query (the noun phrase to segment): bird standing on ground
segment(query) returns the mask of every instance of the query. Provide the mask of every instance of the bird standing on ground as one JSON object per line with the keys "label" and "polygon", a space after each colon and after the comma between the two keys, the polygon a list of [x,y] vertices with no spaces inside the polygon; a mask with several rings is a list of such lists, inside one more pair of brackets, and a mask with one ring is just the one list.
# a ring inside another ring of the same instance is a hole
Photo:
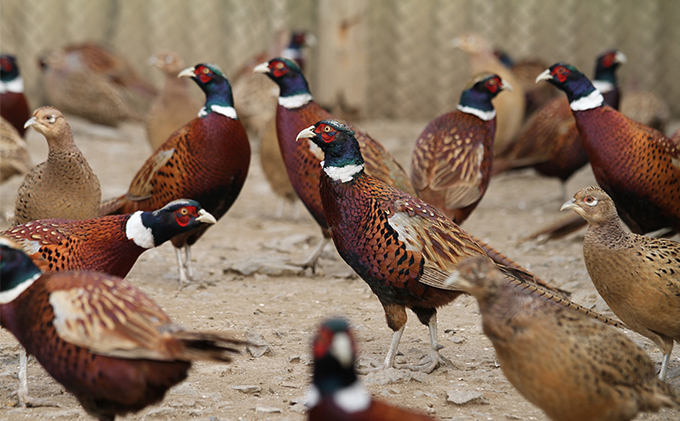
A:
{"label": "bird standing on ground", "polygon": [[216,222],[213,216],[204,210],[197,201],[180,199],[171,202],[162,208],[152,212],[137,211],[131,214],[106,216],[83,220],[46,219],[28,222],[5,231],[0,234],[16,241],[42,271],[90,270],[124,278],[129,272],[139,256],[146,250],[160,245],[177,235],[193,230],[202,224],[212,224]]}
{"label": "bird standing on ground", "polygon": [[194,97],[190,90],[188,81],[184,78],[179,78],[178,74],[186,67],[181,57],[176,52],[160,52],[149,59],[150,64],[156,66],[164,73],[165,83],[158,95],[152,102],[145,119],[147,138],[152,150],[156,150],[178,129],[196,117],[201,105]]}
{"label": "bird standing on ground", "polygon": [[525,93],[521,83],[516,77],[495,55],[492,46],[478,34],[468,33],[453,39],[453,45],[468,53],[471,59],[471,70],[473,75],[483,72],[487,72],[499,75],[503,81],[513,86],[513,91],[497,97],[492,101],[497,112],[497,124],[494,148],[496,153],[502,150],[516,135],[519,131],[523,122],[526,104]]}
{"label": "bird standing on ground", "polygon": [[605,104],[602,95],[582,73],[568,64],[557,63],[542,73],[536,81],[546,80],[565,92],[576,121],[577,127],[597,182],[611,197],[616,204],[619,216],[633,232],[641,234],[669,227],[675,231],[680,231],[680,186],[677,182],[680,178],[679,158],[680,150],[675,142],[657,131],[634,121]]}
{"label": "bird standing on ground", "polygon": [[[458,290],[445,286],[444,281],[462,258],[470,256],[483,256],[490,259],[479,245],[464,231],[434,207],[377,179],[364,171],[364,163],[358,143],[349,127],[335,120],[323,120],[300,132],[297,139],[311,139],[325,154],[319,188],[325,216],[339,254],[368,285],[382,304],[388,325],[395,332],[382,368],[394,367],[398,347],[406,322],[406,308],[410,308],[430,330],[430,353],[416,366],[405,366],[410,369],[432,372],[442,361],[437,340],[437,308],[449,303],[462,293]],[[529,273],[504,268],[516,282],[534,287],[534,278]]]}
{"label": "bird standing on ground", "polygon": [[433,420],[428,416],[373,399],[360,381],[355,370],[357,355],[356,341],[347,321],[340,318],[333,318],[323,322],[312,342],[312,353],[314,358],[313,383],[307,394],[308,421],[385,421],[389,420],[420,421]]}
{"label": "bird standing on ground", "polygon": [[[265,74],[280,87],[276,118],[277,135],[280,149],[285,163],[289,178],[297,194],[322,229],[325,238],[303,265],[314,268],[319,256],[330,237],[322,206],[318,188],[321,169],[320,165],[322,155],[317,147],[311,142],[296,142],[296,137],[299,132],[320,120],[333,117],[314,101],[305,78],[296,64],[289,59],[277,58],[257,66],[254,71]],[[407,174],[401,166],[383,146],[363,132],[357,132],[357,138],[366,161],[366,171],[379,179],[404,191],[415,194]]]}
{"label": "bird standing on ground", "polygon": [[615,421],[632,420],[638,412],[657,411],[663,407],[678,407],[680,400],[671,386],[656,378],[653,363],[643,350],[623,333],[596,321],[509,284],[499,270],[485,258],[470,258],[461,262],[448,282],[453,286],[474,296],[478,300],[484,332],[494,345],[497,360],[507,379],[528,400],[545,411],[546,415],[556,421]]}
{"label": "bird standing on ground", "polygon": [[21,76],[16,59],[13,55],[3,54],[0,57],[0,116],[7,120],[18,132],[23,139],[25,133],[24,123],[31,117],[30,110],[26,97],[24,93],[24,82]]}
{"label": "bird standing on ground", "polygon": [[[181,71],[179,76],[192,78],[206,94],[205,104],[197,117],[179,129],[162,145],[152,155],[143,165],[134,178],[127,193],[120,197],[101,204],[100,215],[130,213],[140,210],[153,211],[176,199],[187,198],[197,201],[218,220],[229,210],[239,194],[247,176],[251,153],[248,137],[233,107],[233,99],[229,82],[217,66],[210,64],[199,64]],[[171,241],[176,250],[179,269],[180,285],[193,278],[190,248],[207,230],[208,225],[202,225],[194,230],[174,237]],[[184,248],[184,261],[180,251]]]}
{"label": "bird standing on ground", "polygon": [[18,190],[14,214],[14,226],[34,220],[51,218],[68,219],[87,219],[97,216],[101,199],[101,190],[99,180],[74,142],[70,126],[60,111],[51,107],[42,107],[35,110],[32,118],[26,122],[25,127],[32,127],[46,138],[49,150],[47,160],[33,168],[25,177]]}
{"label": "bird standing on ground", "polygon": [[496,112],[491,102],[503,89],[513,89],[498,76],[484,73],[474,77],[463,92],[457,109],[442,115],[430,122],[417,139],[411,163],[411,181],[420,198],[436,207],[457,224],[461,224],[477,206],[488,186],[493,156],[493,144],[496,127]]}
{"label": "bird standing on ground", "polygon": [[230,361],[233,354],[238,353],[243,342],[224,334],[186,331],[172,322],[159,306],[133,285],[122,279],[96,272],[85,271],[41,272],[15,242],[2,238],[0,242],[0,275],[3,281],[0,285],[0,323],[13,334],[27,351],[35,357],[50,375],[74,395],[89,414],[103,421],[113,421],[115,416],[137,411],[162,400],[167,390],[185,379],[193,360]]}
{"label": "bird standing on ground", "polygon": [[[512,169],[532,167],[541,175],[560,178],[562,189],[562,201],[567,200],[566,182],[574,173],[588,163],[588,156],[583,146],[569,102],[561,93],[533,115],[526,123],[516,138],[502,151],[494,156],[493,175]],[[620,93],[615,72],[626,59],[625,55],[616,50],[609,50],[596,57],[594,85],[603,95],[606,104],[614,108],[618,107]]]}
{"label": "bird standing on ground", "polygon": [[584,240],[584,258],[587,269],[598,292],[616,315],[633,330],[652,340],[664,354],[660,377],[664,380],[674,341],[680,340],[680,259],[680,243],[671,240],[651,238],[626,231],[622,225],[613,201],[601,188],[591,186],[580,190],[560,210],[571,209],[587,221],[588,227]]}

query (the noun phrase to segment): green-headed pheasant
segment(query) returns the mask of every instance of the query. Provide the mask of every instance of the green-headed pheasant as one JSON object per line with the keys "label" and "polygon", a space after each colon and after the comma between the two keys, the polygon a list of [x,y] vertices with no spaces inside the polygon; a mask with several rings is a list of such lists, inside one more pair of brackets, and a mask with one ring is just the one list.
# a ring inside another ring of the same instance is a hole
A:
{"label": "green-headed pheasant", "polygon": [[[352,129],[335,120],[323,120],[300,132],[298,138],[303,142],[309,138],[325,153],[320,180],[320,191],[325,217],[340,256],[364,279],[383,305],[388,325],[394,332],[392,342],[384,362],[384,368],[392,367],[406,321],[406,308],[410,308],[429,329],[431,346],[429,354],[421,364],[410,368],[428,371],[434,370],[440,362],[436,317],[437,308],[454,300],[462,292],[443,283],[461,259],[470,256],[482,256],[491,260],[477,242],[436,208],[375,178],[364,171],[365,164]],[[527,272],[502,266],[511,278],[527,288],[537,289],[563,303],[572,303],[553,296],[550,292],[534,284],[535,278]]]}
{"label": "green-headed pheasant", "polygon": [[[184,70],[178,76],[190,77],[199,85],[206,95],[205,104],[196,118],[177,130],[166,142],[157,149],[136,174],[127,193],[121,197],[102,203],[100,215],[119,213],[131,213],[138,210],[150,211],[160,208],[170,201],[181,198],[189,198],[197,201],[218,220],[229,210],[239,194],[247,176],[251,153],[248,137],[234,110],[230,84],[220,69],[213,64],[200,64]],[[203,225],[194,230],[177,236],[171,240],[176,249],[179,269],[180,284],[193,277],[190,248],[203,234],[209,226]],[[180,252],[181,247],[185,253],[184,262]]]}

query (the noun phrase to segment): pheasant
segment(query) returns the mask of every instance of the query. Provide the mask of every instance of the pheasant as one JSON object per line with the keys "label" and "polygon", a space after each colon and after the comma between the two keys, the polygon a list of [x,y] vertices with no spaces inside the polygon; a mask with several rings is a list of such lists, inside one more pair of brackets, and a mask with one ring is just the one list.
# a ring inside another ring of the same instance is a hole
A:
{"label": "pheasant", "polygon": [[550,419],[557,421],[571,421],[632,420],[639,412],[658,411],[663,407],[678,407],[680,403],[677,393],[671,386],[656,378],[654,364],[645,352],[623,333],[571,310],[526,292],[507,282],[503,274],[486,259],[473,257],[462,261],[447,283],[475,297],[479,304],[483,330],[494,346],[497,360],[506,377],[526,399],[542,409]]}
{"label": "pheasant", "polygon": [[[305,78],[296,64],[289,59],[277,58],[257,66],[254,71],[266,74],[279,86],[280,90],[277,109],[276,120],[278,142],[289,177],[295,191],[321,228],[324,235],[324,239],[302,266],[314,268],[318,257],[329,240],[330,236],[324,215],[318,188],[320,175],[320,164],[323,154],[310,142],[295,142],[296,136],[301,130],[318,121],[333,117],[314,101]],[[380,144],[364,133],[357,131],[357,138],[366,161],[366,171],[379,179],[404,191],[415,194],[407,175],[401,166]]]}
{"label": "pheasant", "polygon": [[[560,178],[562,189],[562,201],[567,199],[566,181],[578,170],[588,163],[588,158],[576,127],[576,123],[566,98],[561,96],[552,100],[527,121],[516,139],[495,157],[492,173],[496,174],[513,169],[532,167],[542,176]],[[615,72],[626,59],[624,54],[616,50],[609,50],[597,57],[593,85],[602,93],[606,103],[615,108],[619,106],[619,91]]]}
{"label": "pheasant", "polygon": [[212,215],[204,210],[199,203],[193,200],[181,199],[171,202],[162,208],[152,212],[137,211],[131,214],[106,216],[83,220],[45,219],[28,222],[5,231],[0,234],[17,242],[42,271],[87,270],[102,272],[123,278],[127,275],[139,256],[147,249],[157,247],[179,234],[190,231],[204,224],[214,224],[216,221]]}
{"label": "pheasant", "polygon": [[593,186],[579,190],[560,210],[571,209],[587,221],[588,229],[584,239],[584,255],[586,267],[597,290],[615,314],[633,330],[650,339],[660,348],[664,355],[659,377],[664,380],[674,341],[680,340],[680,281],[677,276],[680,265],[680,243],[665,239],[658,239],[627,232],[621,224],[614,201],[601,189]]}
{"label": "pheasant", "polygon": [[114,127],[126,120],[140,120],[144,107],[136,103],[134,95],[109,75],[92,69],[89,62],[78,52],[70,53],[61,49],[51,52],[39,60],[42,72],[42,80],[46,101],[64,112],[76,115],[98,124]]}
{"label": "pheasant", "polygon": [[[206,94],[205,104],[197,117],[179,129],[162,145],[152,155],[143,165],[134,178],[127,193],[118,198],[107,201],[101,205],[100,215],[130,213],[140,210],[151,211],[159,208],[168,202],[180,198],[189,198],[197,201],[218,220],[226,213],[238,196],[247,176],[251,153],[248,137],[234,110],[230,84],[218,66],[210,64],[199,64],[194,67],[184,69],[178,76],[192,78]],[[207,230],[207,224],[196,229],[176,236],[171,240],[177,255],[180,285],[193,278],[190,248]],[[183,261],[180,251],[183,247],[185,256]]]}
{"label": "pheasant", "polygon": [[26,122],[25,127],[32,127],[46,138],[49,150],[47,160],[33,168],[25,177],[18,190],[14,214],[14,224],[19,225],[33,220],[50,218],[69,219],[87,219],[97,216],[101,199],[101,190],[99,180],[76,145],[69,124],[59,110],[51,107],[43,107],[36,109],[31,119]]}
{"label": "pheasant", "polygon": [[97,272],[85,271],[42,272],[21,249],[18,244],[4,238],[0,242],[0,275],[3,281],[0,285],[0,324],[14,335],[29,354],[33,355],[51,376],[73,394],[88,413],[102,421],[113,421],[115,416],[139,411],[147,406],[161,401],[169,388],[184,380],[193,360],[229,362],[234,354],[239,353],[243,342],[221,333],[187,331],[172,322],[162,309],[140,290],[123,279]]}
{"label": "pheasant", "polygon": [[327,420],[344,421],[382,421],[393,420],[420,421],[433,420],[426,415],[395,406],[373,398],[360,381],[354,368],[357,357],[356,341],[347,321],[339,318],[324,320],[312,342],[312,353],[314,358],[313,383],[307,394],[308,421],[323,421]]}
{"label": "pheasant", "polygon": [[419,197],[437,208],[454,222],[460,225],[477,206],[488,186],[493,155],[493,144],[496,127],[496,112],[491,102],[503,89],[513,89],[497,75],[481,74],[474,77],[463,92],[457,109],[442,115],[430,122],[417,139],[411,162],[411,181]]}
{"label": "pheasant", "polygon": [[20,74],[19,68],[16,59],[13,55],[3,54],[0,57],[0,116],[6,120],[18,131],[19,135],[23,138],[25,133],[24,123],[31,117],[30,109],[24,91],[24,81]]}
{"label": "pheasant", "polygon": [[547,80],[566,93],[575,119],[578,130],[598,184],[608,193],[616,204],[619,216],[633,232],[641,234],[669,227],[675,231],[680,230],[680,188],[677,181],[680,177],[679,158],[677,144],[659,132],[632,120],[605,104],[602,95],[583,74],[571,65],[558,63],[548,69],[538,77],[536,81]]}
{"label": "pheasant", "polygon": [[[407,318],[405,308],[410,308],[429,329],[431,346],[429,354],[420,365],[407,368],[432,372],[441,362],[437,340],[436,312],[438,307],[448,304],[462,293],[458,290],[446,287],[444,281],[462,258],[469,256],[482,256],[491,260],[480,246],[463,230],[434,207],[377,179],[364,171],[365,164],[353,131],[347,126],[335,120],[323,120],[300,132],[297,139],[310,139],[325,153],[320,182],[320,190],[324,213],[339,254],[369,286],[383,306],[388,325],[394,332],[392,342],[384,362],[384,368],[393,367],[398,346]],[[574,303],[556,297],[546,289],[535,284],[532,275],[521,270],[502,266],[508,275],[526,288],[534,288],[567,306]]]}
{"label": "pheasant", "polygon": [[160,52],[149,59],[150,64],[156,66],[164,73],[165,83],[159,94],[152,102],[145,120],[147,139],[151,147],[155,151],[178,129],[193,119],[202,105],[195,99],[190,89],[188,80],[176,76],[186,67],[181,57],[176,52]]}
{"label": "pheasant", "polygon": [[516,136],[521,127],[524,116],[526,105],[525,93],[521,83],[509,68],[503,65],[495,55],[492,46],[478,34],[468,33],[459,36],[452,41],[454,46],[470,54],[472,74],[487,72],[499,75],[505,82],[513,86],[514,90],[501,95],[494,99],[493,103],[497,113],[497,126],[493,152],[498,153]]}
{"label": "pheasant", "polygon": [[33,166],[27,150],[27,144],[14,127],[4,118],[0,117],[0,184],[15,175],[25,174],[30,171]]}

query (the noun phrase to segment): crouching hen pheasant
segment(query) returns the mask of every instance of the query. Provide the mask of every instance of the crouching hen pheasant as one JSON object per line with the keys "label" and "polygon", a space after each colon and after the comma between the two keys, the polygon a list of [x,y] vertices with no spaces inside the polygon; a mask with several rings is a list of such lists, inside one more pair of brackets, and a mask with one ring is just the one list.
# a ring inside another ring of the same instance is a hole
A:
{"label": "crouching hen pheasant", "polygon": [[141,291],[123,279],[96,272],[84,271],[42,272],[22,250],[19,245],[3,237],[0,241],[0,275],[3,281],[0,285],[0,324],[14,335],[29,354],[33,354],[47,372],[73,394],[88,413],[102,421],[113,421],[115,416],[138,411],[147,406],[161,401],[169,388],[184,380],[193,360],[231,361],[232,354],[238,353],[243,342],[224,334],[187,331],[172,322],[162,309]]}
{"label": "crouching hen pheasant", "polygon": [[426,415],[396,406],[391,405],[386,402],[374,399],[358,378],[355,368],[357,356],[357,345],[348,321],[340,318],[333,318],[323,322],[312,342],[312,353],[314,358],[313,383],[307,394],[308,421],[325,421],[329,420],[342,421],[385,421],[392,420],[415,421],[433,420]]}
{"label": "crouching hen pheasant", "polygon": [[579,190],[561,209],[571,209],[587,221],[588,227],[584,240],[584,258],[587,269],[598,292],[616,315],[633,330],[650,339],[660,348],[664,355],[660,375],[664,379],[674,342],[680,340],[680,251],[680,243],[666,239],[656,239],[628,232],[621,224],[614,202],[602,189],[592,186]]}
{"label": "crouching hen pheasant", "polygon": [[654,364],[644,351],[623,333],[578,313],[520,289],[507,282],[503,274],[486,259],[475,257],[463,260],[447,282],[475,297],[479,304],[483,330],[494,345],[498,362],[506,377],[526,399],[542,409],[550,419],[557,421],[575,421],[630,420],[643,411],[657,411],[663,407],[677,407],[680,402],[676,391],[655,376]]}
{"label": "crouching hen pheasant", "polygon": [[641,234],[666,228],[680,231],[680,145],[660,132],[636,122],[605,104],[602,95],[583,74],[571,65],[558,63],[543,72],[537,79],[548,81],[566,93],[578,130],[598,184],[609,194],[616,205],[619,216],[633,232]]}
{"label": "crouching hen pheasant", "polygon": [[[233,108],[233,99],[229,82],[217,66],[209,64],[199,64],[181,71],[178,77],[191,77],[206,94],[206,102],[197,117],[173,133],[171,137],[152,154],[135,176],[127,193],[120,197],[103,203],[100,209],[100,215],[156,210],[172,200],[186,198],[198,201],[204,209],[218,219],[226,213],[238,196],[247,176],[251,152],[247,135]],[[201,225],[194,230],[176,236],[171,240],[177,254],[180,285],[193,278],[190,248],[207,230],[208,225]],[[180,252],[184,248],[184,261]]]}
{"label": "crouching hen pheasant", "polygon": [[[421,200],[384,183],[364,171],[364,163],[359,146],[351,129],[336,120],[323,120],[300,132],[298,139],[311,139],[325,154],[319,187],[325,218],[328,222],[335,245],[340,255],[368,284],[383,306],[388,326],[395,332],[384,362],[384,368],[392,367],[407,318],[405,309],[410,308],[429,329],[431,346],[429,354],[420,365],[406,367],[431,372],[440,364],[436,317],[437,308],[454,300],[462,292],[443,284],[448,275],[465,256],[481,256],[490,259],[481,247],[464,231],[434,207]],[[549,296],[550,292],[535,285],[533,276],[520,270],[503,267],[510,277],[526,287],[537,288]]]}
{"label": "crouching hen pheasant", "polygon": [[474,77],[463,92],[457,109],[442,115],[430,122],[417,139],[411,163],[411,181],[420,198],[436,207],[457,224],[461,224],[477,206],[488,187],[493,156],[493,145],[496,128],[496,112],[491,100],[503,90],[512,88],[495,74],[481,74]]}

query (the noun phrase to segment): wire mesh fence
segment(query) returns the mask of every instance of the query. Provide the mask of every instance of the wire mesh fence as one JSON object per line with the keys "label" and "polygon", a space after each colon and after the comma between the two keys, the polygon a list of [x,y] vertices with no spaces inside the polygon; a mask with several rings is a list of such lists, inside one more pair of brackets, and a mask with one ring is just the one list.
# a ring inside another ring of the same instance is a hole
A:
{"label": "wire mesh fence", "polygon": [[147,58],[161,50],[176,50],[188,63],[213,62],[221,66],[229,76],[257,53],[264,50],[280,28],[305,29],[317,34],[319,41],[311,50],[307,75],[316,98],[332,107],[349,104],[358,116],[374,118],[427,119],[453,108],[470,76],[470,62],[465,53],[451,47],[451,39],[463,32],[474,31],[515,58],[537,57],[550,64],[559,61],[573,63],[586,73],[591,75],[595,56],[607,48],[618,47],[630,60],[618,71],[624,88],[630,83],[658,94],[668,102],[674,115],[680,115],[680,27],[680,1],[647,0],[386,0],[333,2],[329,0],[145,0],[0,0],[0,39],[2,52],[15,54],[19,60],[32,104],[40,104],[40,72],[35,60],[41,53],[67,44],[92,40],[109,44],[126,57],[155,84],[161,86],[161,75],[146,65]]}

